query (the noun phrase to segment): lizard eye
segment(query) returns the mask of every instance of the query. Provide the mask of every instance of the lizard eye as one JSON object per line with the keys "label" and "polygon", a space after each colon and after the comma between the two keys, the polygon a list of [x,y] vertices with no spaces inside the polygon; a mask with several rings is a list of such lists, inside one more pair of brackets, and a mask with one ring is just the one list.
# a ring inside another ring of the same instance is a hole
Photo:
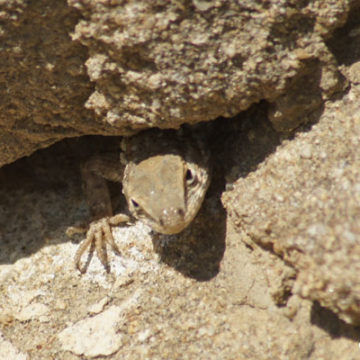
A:
{"label": "lizard eye", "polygon": [[131,202],[134,207],[134,208],[138,208],[139,206],[139,204],[135,201],[132,199],[131,198]]}
{"label": "lizard eye", "polygon": [[188,185],[192,185],[197,182],[197,177],[195,173],[190,169],[189,168],[186,172],[185,179],[186,177],[186,181]]}

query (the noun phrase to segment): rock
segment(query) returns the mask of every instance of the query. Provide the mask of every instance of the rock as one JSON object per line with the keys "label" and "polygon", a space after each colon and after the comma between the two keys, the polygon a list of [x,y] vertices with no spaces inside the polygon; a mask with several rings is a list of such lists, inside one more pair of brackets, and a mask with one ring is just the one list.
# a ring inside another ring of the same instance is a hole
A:
{"label": "rock", "polygon": [[101,312],[108,303],[109,301],[109,297],[105,297],[98,302],[99,303],[93,304],[88,308],[89,315],[90,314],[97,314]]}
{"label": "rock", "polygon": [[354,83],[355,84],[360,84],[360,61],[358,62],[356,62],[351,65],[348,71],[349,71],[349,77],[350,81]]}
{"label": "rock", "polygon": [[360,213],[360,158],[358,149],[360,145],[359,88],[354,88],[343,100],[327,104],[324,113],[317,124],[308,132],[298,133],[293,141],[286,141],[253,172],[235,183],[233,190],[226,192],[223,197],[223,202],[237,230],[246,233],[253,242],[265,247],[269,247],[298,271],[293,291],[304,298],[318,301],[321,305],[333,311],[350,324],[360,324],[360,279],[358,275],[360,271],[359,219]]}
{"label": "rock", "polygon": [[29,305],[24,308],[17,314],[16,313],[16,318],[20,321],[27,321],[33,319],[40,319],[40,321],[48,321],[47,317],[45,316],[49,313],[49,309],[46,305],[39,303],[34,303]]}
{"label": "rock", "polygon": [[28,356],[17,349],[8,341],[7,342],[1,333],[0,334],[0,360],[6,360],[10,359],[15,360],[27,360]]}
{"label": "rock", "polygon": [[280,130],[289,130],[304,122],[307,115],[321,106],[323,100],[344,87],[344,81],[337,69],[335,60],[322,38],[344,23],[351,3],[347,1],[334,1],[324,6],[313,0],[310,4],[272,1],[260,4],[249,1],[238,3],[224,1],[198,2],[184,6],[176,2],[154,1],[150,3],[136,1],[96,4],[90,1],[69,0],[69,4],[80,10],[84,17],[76,27],[73,37],[88,47],[90,56],[86,63],[90,79],[95,82],[95,90],[87,102],[87,108],[92,109],[109,124],[120,129],[126,126],[133,128],[142,128],[150,126],[167,127],[177,127],[181,124],[215,119],[220,116],[231,117],[258,101],[265,99],[274,104],[270,116]]}
{"label": "rock", "polygon": [[115,327],[120,320],[121,308],[119,307],[113,306],[102,313],[91,318],[85,319],[63,330],[58,336],[64,350],[70,351],[78,355],[84,355],[91,358],[101,356],[109,356],[118,350],[122,344],[121,335],[117,334]]}
{"label": "rock", "polygon": [[300,2],[272,0],[264,3],[255,3],[249,0],[239,3],[222,0],[212,1],[195,1],[186,5],[176,1],[139,1],[97,2],[86,0],[62,0],[51,4],[43,0],[32,4],[21,0],[1,3],[0,10],[3,23],[0,33],[4,46],[0,56],[2,66],[0,96],[0,166],[13,161],[64,138],[90,134],[127,135],[148,127],[178,128],[181,124],[212,120],[220,116],[231,117],[264,99],[272,104],[269,113],[275,127],[281,131],[288,131],[311,119],[310,114],[322,107],[323,101],[344,88],[346,83],[337,68],[336,60],[325,42],[336,28],[343,24],[357,2],[348,0],[334,0],[325,4],[320,1]]}
{"label": "rock", "polygon": [[0,76],[0,166],[32,153],[38,149],[46,147],[64,138],[90,133],[96,133],[96,121],[91,113],[82,106],[92,91],[92,86],[87,77],[84,65],[86,58],[86,49],[78,43],[73,42],[69,36],[79,18],[78,12],[67,6],[64,0],[53,2],[41,1],[31,4],[26,1],[3,1],[0,5],[1,22],[0,36],[2,47],[0,54],[0,61],[2,69]]}
{"label": "rock", "polygon": [[[64,233],[68,226],[88,219],[85,201],[80,193],[80,181],[77,170],[76,149],[84,150],[84,138],[65,141],[0,169],[0,325],[5,339],[29,358],[60,359],[101,357],[108,356],[127,360],[139,358],[177,358],[210,359],[246,357],[250,359],[326,359],[357,358],[359,331],[340,321],[327,310],[300,296],[292,294],[298,270],[283,261],[281,257],[257,245],[250,237],[233,225],[234,216],[228,219],[220,202],[222,173],[216,166],[212,186],[202,209],[189,228],[177,236],[152,237],[141,223],[112,229],[114,237],[121,252],[120,257],[109,250],[111,273],[107,274],[96,256],[92,258],[87,273],[81,276],[74,268],[73,258],[82,236],[71,242]],[[227,121],[229,132],[235,137],[216,144],[221,148],[226,144],[232,145],[239,133],[249,139],[247,144],[242,137],[240,144],[245,147],[245,153],[229,152],[239,161],[228,180],[242,172],[247,153],[260,161],[259,152],[264,155],[268,139],[277,139],[270,127],[252,127],[259,119],[250,116],[250,135],[246,132],[241,121]],[[24,322],[17,320],[17,312],[34,304],[46,304],[48,312],[43,315],[31,317]],[[297,158],[307,162],[317,158],[316,143],[312,146],[310,159],[297,154]],[[221,166],[231,159],[218,153],[219,161],[213,164]],[[275,190],[276,201],[284,203],[288,198]],[[290,161],[293,152],[289,152],[282,156]],[[89,314],[89,309],[94,310],[98,314]],[[217,122],[221,129],[225,122]]]}
{"label": "rock", "polygon": [[[12,0],[0,2],[2,40],[0,85],[0,166],[66,137],[90,134],[125,135],[150,126],[169,127],[211,119],[220,115],[236,117],[216,120],[213,150],[213,180],[200,213],[183,233],[176,236],[155,237],[140,224],[112,229],[122,255],[109,254],[111,271],[108,275],[95,255],[83,276],[74,270],[73,258],[81,238],[71,240],[64,234],[68,226],[87,221],[89,216],[81,190],[78,168],[81,160],[101,144],[111,142],[111,137],[87,137],[68,139],[0,169],[0,325],[3,336],[0,340],[0,357],[15,358],[72,359],[109,356],[124,359],[164,358],[219,359],[358,359],[359,304],[359,205],[359,126],[358,121],[360,90],[357,86],[356,63],[359,59],[359,0],[232,2],[217,0],[169,1],[108,1],[74,0],[53,2]],[[310,123],[288,138],[273,129],[286,132],[310,119]],[[219,200],[225,187],[224,203],[228,217]],[[113,197],[121,211],[121,198]],[[349,82],[348,94],[341,92]]]}

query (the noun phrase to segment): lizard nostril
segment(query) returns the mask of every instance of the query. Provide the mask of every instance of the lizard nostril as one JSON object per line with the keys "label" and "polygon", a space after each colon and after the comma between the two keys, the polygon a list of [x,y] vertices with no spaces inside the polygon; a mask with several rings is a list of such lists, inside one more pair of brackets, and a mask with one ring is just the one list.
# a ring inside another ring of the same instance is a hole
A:
{"label": "lizard nostril", "polygon": [[179,216],[184,217],[185,214],[183,209],[178,209],[177,211],[178,215],[181,215]]}

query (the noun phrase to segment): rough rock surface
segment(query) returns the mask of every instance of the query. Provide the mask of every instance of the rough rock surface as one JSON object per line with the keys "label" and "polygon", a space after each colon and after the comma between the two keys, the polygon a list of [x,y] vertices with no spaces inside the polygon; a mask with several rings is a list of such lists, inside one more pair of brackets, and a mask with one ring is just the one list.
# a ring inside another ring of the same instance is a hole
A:
{"label": "rough rock surface", "polygon": [[341,100],[326,104],[325,111],[319,122],[306,131],[300,132],[290,141],[285,141],[257,168],[236,182],[233,189],[224,194],[223,201],[230,217],[238,230],[252,240],[264,247],[271,249],[298,270],[293,292],[305,298],[318,301],[323,306],[332,310],[348,323],[360,324],[360,153],[360,87],[355,87]]}
{"label": "rough rock surface", "polygon": [[[358,359],[360,330],[353,325],[359,322],[359,208],[359,97],[360,26],[359,12],[353,11],[345,27],[335,30],[345,19],[350,5],[356,10],[356,1],[280,1],[269,2],[266,10],[287,8],[283,17],[296,23],[298,13],[314,17],[314,27],[306,34],[291,34],[315,39],[315,50],[325,49],[319,58],[304,61],[291,81],[274,79],[273,85],[284,82],[284,87],[275,88],[273,105],[262,102],[230,120],[220,119],[215,122],[215,135],[212,146],[214,169],[213,180],[202,210],[189,228],[175,237],[150,235],[149,229],[138,223],[128,228],[114,228],[114,236],[123,255],[108,254],[112,272],[107,275],[96,257],[91,260],[87,273],[81,277],[74,269],[73,259],[78,243],[65,237],[66,227],[88,220],[87,207],[80,187],[79,163],[93,151],[118,140],[107,137],[88,137],[66,140],[0,169],[0,359],[86,359],[111,357],[115,359],[173,358],[190,359]],[[1,34],[6,41],[0,56],[4,70],[0,77],[6,88],[0,87],[1,165],[65,137],[89,133],[109,134],[119,130],[118,124],[103,122],[81,106],[94,90],[81,69],[87,51],[67,36],[80,18],[61,1],[0,1]],[[351,86],[347,94],[340,93],[337,101],[327,101],[315,115],[318,121],[285,140],[266,119],[269,108],[273,126],[283,130],[295,126],[294,118],[280,120],[304,93],[302,88],[310,84],[316,103],[344,82],[332,68],[335,57]],[[91,58],[105,39],[84,39],[82,26],[101,23],[102,18],[89,20],[89,8],[100,15],[104,9],[118,9],[120,18],[124,16],[116,1],[71,2],[81,7],[84,17],[75,33],[89,48]],[[214,12],[225,8],[222,1],[193,1],[194,17]],[[111,101],[115,95],[108,87],[117,78],[109,69],[109,80],[96,81],[95,92],[104,91]],[[310,70],[314,63],[328,85],[335,75],[334,87],[321,85],[312,79]],[[243,6],[259,6],[259,12],[249,13],[249,20],[261,15],[263,2],[248,1]],[[219,200],[225,187],[223,175],[228,183],[223,202],[230,216],[228,220]],[[53,83],[53,73],[45,71],[54,61],[58,82]],[[120,209],[124,200],[115,196],[120,191],[116,186],[112,191]],[[256,87],[243,96],[247,101],[259,91]],[[75,64],[69,77],[65,69],[70,59]],[[138,89],[133,83],[127,89],[135,95]],[[204,109],[204,120],[214,109],[210,101],[209,112]],[[104,46],[105,59],[111,58],[108,46]],[[165,1],[159,12],[173,7]],[[280,31],[277,39],[289,35],[289,31]],[[42,30],[31,33],[35,23]],[[46,43],[52,51],[41,52]],[[19,59],[15,53],[27,49]],[[187,91],[192,96],[200,87]]]}
{"label": "rough rock surface", "polygon": [[92,113],[84,108],[84,103],[92,91],[92,85],[86,75],[84,63],[87,56],[86,49],[78,43],[73,42],[69,35],[78,20],[78,13],[61,0],[49,2],[45,0],[29,1],[16,0],[12,1],[0,1],[0,39],[1,43],[0,58],[1,69],[0,74],[0,166],[32,153],[37,149],[45,147],[66,137],[99,132],[100,124],[94,121]]}
{"label": "rough rock surface", "polygon": [[[357,341],[360,335],[358,330],[345,324],[324,308],[290,293],[295,280],[295,270],[288,266],[276,255],[254,244],[250,247],[245,245],[243,237],[233,230],[232,221],[227,221],[219,200],[223,186],[216,176],[202,210],[189,229],[175,237],[151,238],[149,230],[140,224],[126,228],[114,228],[114,236],[123,255],[117,256],[110,252],[111,273],[107,275],[98,259],[94,256],[85,275],[80,275],[74,268],[73,260],[78,244],[70,241],[65,235],[66,226],[88,219],[87,208],[80,190],[78,160],[88,145],[100,139],[67,140],[0,169],[0,328],[3,339],[0,343],[0,353],[18,354],[19,358],[38,359],[81,359],[104,358],[110,354],[113,359],[175,358],[188,359],[233,359],[237,358],[260,359],[357,359],[359,352]],[[245,130],[241,120],[227,121],[228,131],[234,138],[254,135],[255,130],[250,120]],[[227,157],[223,163],[231,166],[232,158]],[[216,146],[222,147],[225,139],[221,138]],[[275,132],[271,139],[276,142],[277,136]],[[223,173],[216,168],[215,174]]]}
{"label": "rough rock surface", "polygon": [[[253,103],[264,99],[275,103],[270,113],[278,129],[294,128],[311,111],[319,107],[323,99],[341,89],[342,83],[333,57],[324,43],[324,38],[332,30],[344,22],[350,7],[350,1],[332,1],[323,6],[321,1],[285,1],[271,0],[266,2],[213,0],[175,1],[131,1],[97,2],[89,0],[69,0],[69,4],[80,10],[85,18],[76,27],[74,37],[88,47],[90,56],[86,63],[90,79],[96,83],[96,89],[87,103],[87,107],[102,115],[110,125],[117,127],[143,128],[149,126],[174,127],[185,122],[190,123],[214,119],[220,116],[230,117],[249,107]],[[303,88],[306,83],[306,92],[298,90]],[[294,96],[297,100],[294,106]]]}
{"label": "rough rock surface", "polygon": [[0,1],[0,35],[2,43],[0,58],[2,69],[0,76],[0,166],[64,138],[88,134],[128,134],[136,130],[152,126],[176,128],[181,124],[215,119],[219,116],[232,116],[261,100],[271,101],[270,116],[275,126],[283,131],[293,128],[305,121],[310,113],[322,105],[322,101],[343,88],[346,83],[337,70],[335,60],[325,43],[333,31],[344,23],[350,10],[355,11],[359,1],[347,0],[319,1],[272,0],[267,2],[214,0],[172,1],[124,1],[62,0],[51,2],[40,0],[32,1]]}

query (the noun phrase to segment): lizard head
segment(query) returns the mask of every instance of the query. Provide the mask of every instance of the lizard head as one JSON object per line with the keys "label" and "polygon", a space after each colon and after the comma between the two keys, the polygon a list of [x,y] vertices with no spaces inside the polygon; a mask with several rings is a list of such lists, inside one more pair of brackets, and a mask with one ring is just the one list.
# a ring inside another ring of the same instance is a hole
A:
{"label": "lizard head", "polygon": [[167,152],[163,152],[150,154],[135,162],[131,161],[127,163],[124,174],[123,187],[123,191],[128,203],[129,208],[133,216],[150,226],[153,230],[165,234],[175,234],[180,232],[190,224],[200,208],[209,184],[209,173],[206,165],[202,164],[202,161],[196,161],[195,157],[185,153]]}

